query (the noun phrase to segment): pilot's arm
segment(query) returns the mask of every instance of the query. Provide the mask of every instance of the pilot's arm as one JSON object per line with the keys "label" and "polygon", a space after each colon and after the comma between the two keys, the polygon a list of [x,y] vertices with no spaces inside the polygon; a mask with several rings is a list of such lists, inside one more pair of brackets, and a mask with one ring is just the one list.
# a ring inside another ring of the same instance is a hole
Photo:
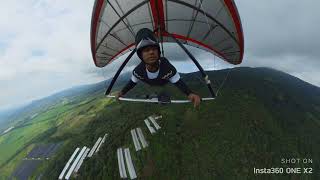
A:
{"label": "pilot's arm", "polygon": [[192,94],[192,92],[188,87],[183,81],[180,76],[178,72],[176,72],[175,75],[170,78],[169,81],[175,85],[178,89],[188,96],[191,92]]}
{"label": "pilot's arm", "polygon": [[130,80],[129,81],[119,93],[117,97],[117,98],[120,97],[124,95],[134,87],[135,87],[135,86],[139,80],[133,75],[132,75]]}
{"label": "pilot's arm", "polygon": [[175,72],[177,73],[168,80],[175,85],[178,89],[187,95],[189,100],[193,102],[194,106],[195,107],[199,106],[201,100],[200,96],[199,96],[191,91],[188,87],[183,81],[180,76],[178,72]]}

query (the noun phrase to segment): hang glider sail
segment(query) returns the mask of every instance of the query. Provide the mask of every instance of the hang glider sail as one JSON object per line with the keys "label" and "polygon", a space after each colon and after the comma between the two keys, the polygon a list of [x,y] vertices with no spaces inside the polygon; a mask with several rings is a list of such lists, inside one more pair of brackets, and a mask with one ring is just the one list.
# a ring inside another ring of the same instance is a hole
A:
{"label": "hang glider sail", "polygon": [[[129,0],[95,0],[92,16],[91,25],[91,49],[94,62],[97,67],[103,67],[114,61],[120,56],[127,52],[132,51],[120,68],[113,79],[115,81],[123,68],[135,52],[135,37],[137,32],[143,28],[149,28],[158,36],[161,43],[170,42],[176,42],[188,55],[198,67],[206,81],[209,89],[210,83],[200,64],[183,45],[185,44],[200,48],[206,51],[210,52],[231,64],[239,64],[242,62],[244,47],[243,33],[240,18],[235,4],[233,0]],[[114,82],[112,82],[108,89],[106,94],[109,94]]]}
{"label": "hang glider sail", "polygon": [[94,6],[91,25],[91,49],[94,62],[97,67],[104,67],[118,57],[130,50],[134,49],[134,39],[137,32],[142,28],[147,28],[155,30],[159,27],[163,36],[163,42],[174,42],[167,33],[171,33],[175,38],[180,39],[182,43],[198,47],[213,53],[223,59],[232,64],[240,64],[242,60],[244,43],[241,23],[237,9],[233,0],[138,0],[96,0]]}

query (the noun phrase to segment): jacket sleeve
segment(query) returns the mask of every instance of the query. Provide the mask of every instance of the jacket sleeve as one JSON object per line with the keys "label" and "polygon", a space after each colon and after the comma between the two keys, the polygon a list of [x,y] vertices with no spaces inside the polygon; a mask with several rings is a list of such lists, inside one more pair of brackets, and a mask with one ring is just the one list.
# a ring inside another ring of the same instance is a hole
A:
{"label": "jacket sleeve", "polygon": [[192,92],[188,87],[182,80],[183,79],[178,79],[180,80],[173,84],[178,88],[184,93],[188,96],[191,92],[192,94]]}
{"label": "jacket sleeve", "polygon": [[130,78],[130,80],[126,85],[121,91],[122,94],[124,95],[136,85],[138,83],[133,82]]}

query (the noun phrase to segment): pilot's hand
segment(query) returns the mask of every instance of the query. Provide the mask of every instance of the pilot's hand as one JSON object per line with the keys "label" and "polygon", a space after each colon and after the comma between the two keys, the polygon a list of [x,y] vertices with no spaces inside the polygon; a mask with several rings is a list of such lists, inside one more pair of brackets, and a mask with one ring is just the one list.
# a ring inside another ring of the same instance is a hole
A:
{"label": "pilot's hand", "polygon": [[188,99],[192,102],[193,102],[195,108],[199,106],[200,104],[201,99],[200,96],[199,96],[196,94],[191,93],[191,94],[188,95]]}

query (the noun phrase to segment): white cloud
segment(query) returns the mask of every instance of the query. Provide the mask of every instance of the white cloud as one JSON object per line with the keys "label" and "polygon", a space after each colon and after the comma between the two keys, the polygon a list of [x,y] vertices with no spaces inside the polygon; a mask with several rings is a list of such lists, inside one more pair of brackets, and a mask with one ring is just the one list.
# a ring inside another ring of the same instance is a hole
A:
{"label": "white cloud", "polygon": [[1,3],[0,10],[0,37],[1,41],[0,62],[0,86],[1,90],[0,99],[0,107],[7,105],[21,103],[21,101],[25,101],[45,96],[50,94],[54,91],[58,91],[76,85],[94,82],[101,79],[85,73],[89,69],[95,69],[91,56],[89,43],[91,14],[93,4],[93,0],[87,1],[82,1],[70,0],[66,1],[60,0],[50,0],[26,1],[8,0]]}
{"label": "white cloud", "polygon": [[319,57],[320,37],[317,32],[320,28],[320,23],[316,23],[320,15],[320,11],[318,11],[319,1],[311,0],[300,1],[300,0],[280,0],[250,1],[236,0],[236,2],[241,19],[243,27],[245,42],[245,52],[242,66],[261,67],[271,67],[283,71],[320,87],[320,64]]}

